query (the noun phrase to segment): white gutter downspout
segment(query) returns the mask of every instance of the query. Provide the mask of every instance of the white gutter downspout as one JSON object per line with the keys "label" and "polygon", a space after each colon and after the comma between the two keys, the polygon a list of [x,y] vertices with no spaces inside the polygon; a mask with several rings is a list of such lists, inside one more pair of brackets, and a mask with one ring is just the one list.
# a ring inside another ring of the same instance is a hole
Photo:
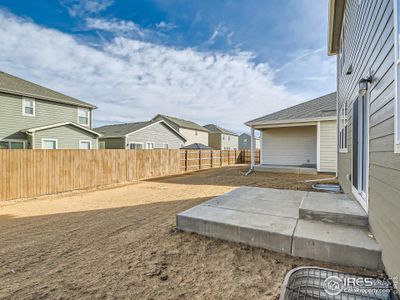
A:
{"label": "white gutter downspout", "polygon": [[255,138],[254,133],[255,135],[254,128],[255,127],[251,127],[251,163],[250,168],[245,174],[245,176],[248,176],[250,174],[254,171],[255,161]]}

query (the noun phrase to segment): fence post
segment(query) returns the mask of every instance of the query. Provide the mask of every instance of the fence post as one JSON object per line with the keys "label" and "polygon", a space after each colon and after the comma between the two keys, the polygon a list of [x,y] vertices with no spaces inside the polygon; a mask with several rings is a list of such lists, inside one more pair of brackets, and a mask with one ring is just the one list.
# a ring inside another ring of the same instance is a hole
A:
{"label": "fence post", "polygon": [[213,150],[210,150],[210,168],[214,167],[213,166]]}
{"label": "fence post", "polygon": [[201,162],[201,158],[202,158],[201,154],[201,150],[199,150],[199,170],[201,170],[201,164],[202,166]]}
{"label": "fence post", "polygon": [[188,170],[188,150],[185,150],[185,172],[189,171]]}

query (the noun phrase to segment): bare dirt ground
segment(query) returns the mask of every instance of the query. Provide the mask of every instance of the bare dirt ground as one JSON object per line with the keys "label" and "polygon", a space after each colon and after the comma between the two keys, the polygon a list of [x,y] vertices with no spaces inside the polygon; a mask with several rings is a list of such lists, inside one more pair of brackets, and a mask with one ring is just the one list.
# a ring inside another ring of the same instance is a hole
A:
{"label": "bare dirt ground", "polygon": [[27,201],[3,203],[0,208],[0,298],[13,299],[213,299],[277,299],[282,281],[289,270],[299,265],[314,265],[365,273],[365,270],[347,268],[295,258],[265,250],[177,231],[175,227],[175,214],[238,186],[245,185],[264,187],[302,189],[309,190],[311,185],[300,181],[320,177],[330,177],[325,175],[253,174],[245,178],[241,174],[246,168],[242,166],[216,169],[180,176],[148,181],[102,190],[47,197]]}

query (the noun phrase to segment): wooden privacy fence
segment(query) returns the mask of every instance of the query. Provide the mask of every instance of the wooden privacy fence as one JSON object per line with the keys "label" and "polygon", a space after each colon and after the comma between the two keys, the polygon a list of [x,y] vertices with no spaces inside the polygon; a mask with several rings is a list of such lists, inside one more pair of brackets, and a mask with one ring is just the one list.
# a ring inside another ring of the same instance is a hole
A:
{"label": "wooden privacy fence", "polygon": [[[251,162],[251,150],[249,149],[243,149],[241,152],[241,161],[242,163],[246,163],[250,164]],[[255,162],[256,164],[260,163],[260,151],[261,150],[257,149],[255,151]]]}
{"label": "wooden privacy fence", "polygon": [[229,150],[204,150],[200,151],[194,150],[171,150],[165,149],[143,150],[116,150],[0,150],[0,200],[27,198],[76,190],[92,188],[126,182],[155,177],[180,174],[180,173],[241,163],[243,156],[241,151]]}

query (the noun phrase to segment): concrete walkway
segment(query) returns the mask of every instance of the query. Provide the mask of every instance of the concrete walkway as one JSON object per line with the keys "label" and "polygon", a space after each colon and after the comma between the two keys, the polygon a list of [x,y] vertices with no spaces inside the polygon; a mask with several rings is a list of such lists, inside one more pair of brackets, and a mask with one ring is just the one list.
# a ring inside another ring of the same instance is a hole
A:
{"label": "concrete walkway", "polygon": [[304,257],[346,265],[359,266],[375,269],[380,267],[381,250],[375,240],[371,238],[367,226],[367,216],[359,205],[342,194],[334,194],[249,187],[241,187],[201,204],[177,215],[177,228],[182,230],[231,241],[239,242],[297,256]]}

